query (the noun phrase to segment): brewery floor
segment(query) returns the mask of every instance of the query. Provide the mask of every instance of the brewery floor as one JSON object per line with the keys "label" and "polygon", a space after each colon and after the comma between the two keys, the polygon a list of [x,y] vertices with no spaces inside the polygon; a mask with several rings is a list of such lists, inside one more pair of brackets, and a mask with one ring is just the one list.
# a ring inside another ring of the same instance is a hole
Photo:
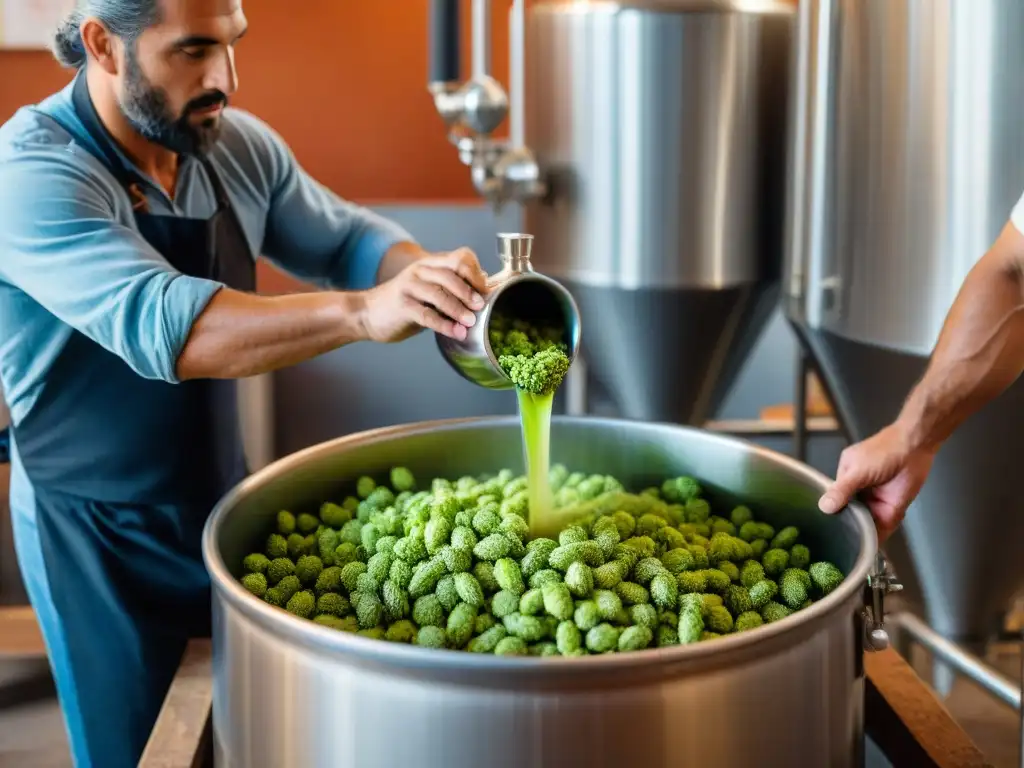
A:
{"label": "brewery floor", "polygon": [[60,711],[56,701],[52,684],[45,662],[0,662],[0,768],[68,768],[72,765]]}
{"label": "brewery floor", "polygon": [[[0,661],[0,768],[71,768],[71,763],[60,714],[44,664],[6,663]],[[1017,715],[1011,708],[997,701],[968,680],[958,677],[947,703],[949,710],[996,768],[1018,768],[1019,728]],[[991,647],[987,660],[1014,680],[1020,673],[1019,646],[1008,644]],[[919,674],[926,675],[928,660],[924,652],[915,652],[914,661]],[[880,765],[869,759],[869,768]]]}

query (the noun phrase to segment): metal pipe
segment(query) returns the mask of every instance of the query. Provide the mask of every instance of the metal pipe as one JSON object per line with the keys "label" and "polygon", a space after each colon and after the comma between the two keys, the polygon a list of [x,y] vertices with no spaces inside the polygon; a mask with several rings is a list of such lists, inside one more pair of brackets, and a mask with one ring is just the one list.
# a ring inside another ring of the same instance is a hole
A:
{"label": "metal pipe", "polygon": [[963,650],[954,643],[941,635],[916,616],[906,611],[886,617],[886,621],[895,623],[901,632],[905,632],[934,656],[950,667],[971,680],[1000,700],[1017,710],[1021,710],[1021,687],[974,655]]}
{"label": "metal pipe", "polygon": [[447,127],[450,141],[457,146],[461,161],[469,167],[475,190],[498,210],[509,202],[521,203],[545,195],[546,187],[536,160],[525,143],[524,110],[524,43],[525,13],[524,0],[514,0],[510,13],[510,78],[514,101],[509,141],[493,138],[492,134],[509,116],[509,94],[490,74],[492,59],[492,29],[491,0],[472,0],[472,77],[462,84],[458,78],[458,7],[461,0],[430,0],[430,74],[429,91],[433,97],[435,108]]}
{"label": "metal pipe", "polygon": [[794,456],[797,460],[802,462],[806,461],[807,447],[807,388],[808,368],[807,357],[802,348],[798,346],[796,364],[794,430],[793,434],[794,444]]}
{"label": "metal pipe", "polygon": [[567,415],[576,416],[587,416],[587,392],[588,386],[586,365],[582,355],[578,355],[567,375],[565,381],[566,395],[565,406]]}
{"label": "metal pipe", "polygon": [[474,0],[472,14],[472,75],[474,79],[479,79],[489,75],[491,68],[491,0]]}
{"label": "metal pipe", "polygon": [[510,12],[509,29],[509,44],[510,66],[509,74],[510,142],[513,148],[525,147],[525,0],[513,0]]}
{"label": "metal pipe", "polygon": [[428,80],[429,84],[454,83],[460,79],[460,33],[459,0],[430,0],[429,13]]}

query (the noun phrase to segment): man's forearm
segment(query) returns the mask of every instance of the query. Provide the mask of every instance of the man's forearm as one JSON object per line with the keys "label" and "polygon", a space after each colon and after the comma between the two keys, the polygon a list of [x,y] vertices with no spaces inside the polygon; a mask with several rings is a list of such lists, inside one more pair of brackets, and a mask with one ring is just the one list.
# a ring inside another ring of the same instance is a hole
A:
{"label": "man's forearm", "polygon": [[224,288],[217,293],[194,324],[188,340],[177,360],[176,373],[181,380],[204,378],[229,379],[253,376],[298,363],[345,345],[365,338],[362,310],[364,298],[358,293],[324,292],[271,296],[252,295]]}
{"label": "man's forearm", "polygon": [[936,450],[962,422],[1009,387],[1024,370],[1024,310],[1020,272],[1012,260],[994,251],[978,262],[968,275],[947,317],[926,373],[909,397],[898,419],[903,426],[913,449]]}

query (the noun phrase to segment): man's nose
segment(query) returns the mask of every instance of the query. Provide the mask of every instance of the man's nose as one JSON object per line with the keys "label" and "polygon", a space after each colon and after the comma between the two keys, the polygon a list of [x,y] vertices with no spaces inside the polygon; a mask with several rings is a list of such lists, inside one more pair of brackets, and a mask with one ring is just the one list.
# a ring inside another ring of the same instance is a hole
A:
{"label": "man's nose", "polygon": [[211,68],[203,85],[206,90],[218,90],[227,95],[235,93],[238,88],[238,77],[235,59],[235,53],[233,47],[226,47],[224,55],[217,58],[217,62]]}

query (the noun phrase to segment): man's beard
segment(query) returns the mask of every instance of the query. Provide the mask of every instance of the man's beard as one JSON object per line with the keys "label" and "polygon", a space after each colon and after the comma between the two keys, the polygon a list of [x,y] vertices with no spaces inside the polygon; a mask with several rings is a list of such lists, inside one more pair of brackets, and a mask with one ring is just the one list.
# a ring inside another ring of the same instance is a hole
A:
{"label": "man's beard", "polygon": [[120,105],[121,111],[132,126],[145,138],[179,154],[205,154],[216,142],[220,134],[219,120],[211,118],[194,125],[189,122],[192,112],[219,104],[228,104],[226,95],[218,91],[211,92],[188,102],[178,118],[172,114],[166,94],[163,90],[152,85],[143,73],[133,50],[129,49],[126,56],[126,73],[123,99]]}

